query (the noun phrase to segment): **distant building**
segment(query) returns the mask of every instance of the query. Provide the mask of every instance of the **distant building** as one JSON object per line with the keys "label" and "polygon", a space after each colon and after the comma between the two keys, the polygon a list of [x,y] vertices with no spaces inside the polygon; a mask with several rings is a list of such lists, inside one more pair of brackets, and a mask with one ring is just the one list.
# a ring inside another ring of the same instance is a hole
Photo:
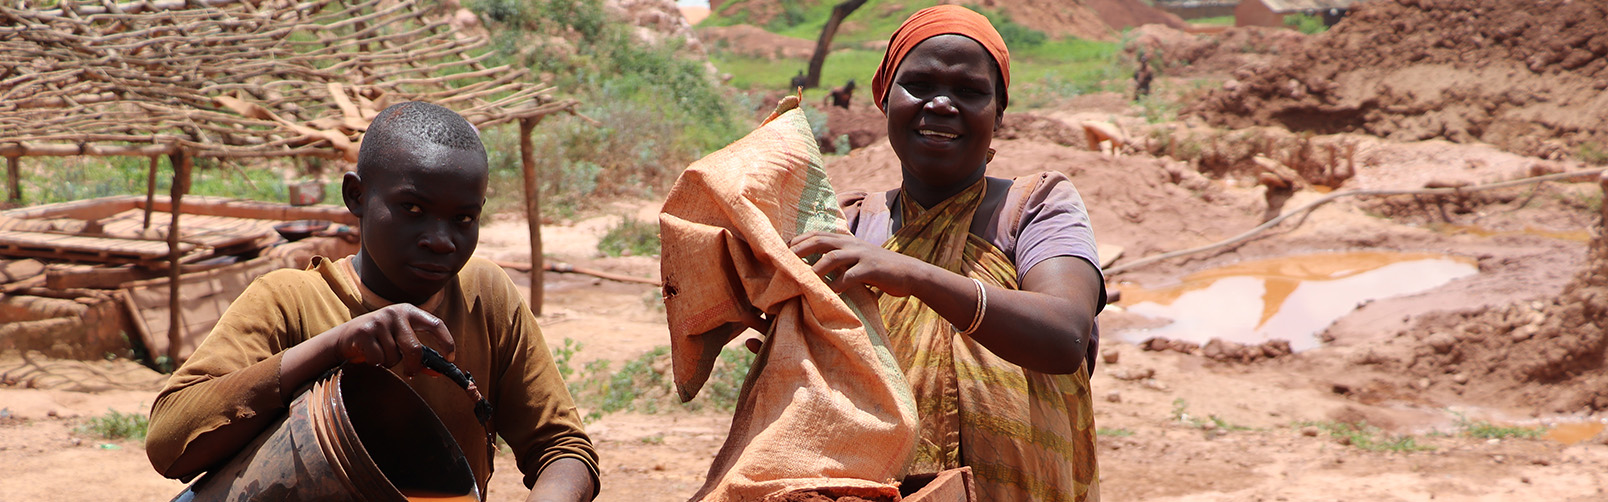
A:
{"label": "distant building", "polygon": [[1286,16],[1294,14],[1304,14],[1322,17],[1325,26],[1332,26],[1344,17],[1353,5],[1360,3],[1363,0],[1242,0],[1234,10],[1237,26],[1258,26],[1283,27]]}

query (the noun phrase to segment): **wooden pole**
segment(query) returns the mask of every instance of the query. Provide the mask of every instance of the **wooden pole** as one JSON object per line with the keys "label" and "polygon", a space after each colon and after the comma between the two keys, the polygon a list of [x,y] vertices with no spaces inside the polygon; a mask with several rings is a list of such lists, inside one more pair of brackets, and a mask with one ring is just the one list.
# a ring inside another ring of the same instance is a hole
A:
{"label": "wooden pole", "polygon": [[180,230],[181,198],[188,188],[193,158],[182,150],[168,157],[174,169],[170,193],[171,205],[170,210],[171,218],[167,238],[170,258],[169,283],[169,300],[170,316],[168,356],[170,363],[178,366],[183,332],[183,322],[181,310],[180,278],[181,274]]}
{"label": "wooden pole", "polygon": [[530,274],[530,308],[535,315],[540,316],[542,312],[543,298],[543,262],[541,232],[541,214],[539,204],[539,185],[536,172],[534,147],[531,135],[541,117],[520,119],[520,137],[521,161],[525,185],[525,194],[526,212],[530,234],[532,268]]}
{"label": "wooden pole", "polygon": [[151,220],[155,205],[156,179],[160,156],[151,156],[149,159],[149,167],[146,206],[144,211],[143,230],[149,230],[151,226]]}
{"label": "wooden pole", "polygon": [[20,158],[16,156],[7,156],[7,173],[9,192],[8,202],[19,204],[22,202],[22,195],[20,185]]}

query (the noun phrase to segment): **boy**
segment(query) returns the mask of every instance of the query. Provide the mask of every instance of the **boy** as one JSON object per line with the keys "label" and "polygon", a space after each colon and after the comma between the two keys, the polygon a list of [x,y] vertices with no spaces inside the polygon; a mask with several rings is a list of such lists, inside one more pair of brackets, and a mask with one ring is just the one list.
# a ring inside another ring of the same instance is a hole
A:
{"label": "boy", "polygon": [[472,258],[489,175],[485,151],[473,126],[451,110],[417,101],[389,106],[374,119],[362,142],[356,171],[345,174],[342,191],[346,207],[362,221],[362,242],[359,254],[332,262],[319,256],[307,270],[277,270],[258,279],[236,300],[192,356],[172,376],[153,404],[147,448],[152,465],[164,476],[189,478],[226,461],[285,412],[297,389],[344,362],[380,364],[400,373],[439,416],[465,452],[483,494],[492,472],[484,431],[462,389],[446,378],[418,377],[425,345],[447,356],[472,376],[494,406],[497,431],[512,447],[532,500],[591,500],[598,490],[597,458],[534,318],[505,272],[487,260]]}

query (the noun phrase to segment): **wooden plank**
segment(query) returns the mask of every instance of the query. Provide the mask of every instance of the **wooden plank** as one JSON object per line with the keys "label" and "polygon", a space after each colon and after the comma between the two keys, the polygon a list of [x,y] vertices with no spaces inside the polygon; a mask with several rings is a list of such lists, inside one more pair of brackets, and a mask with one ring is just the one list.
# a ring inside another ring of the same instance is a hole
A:
{"label": "wooden plank", "polygon": [[[117,264],[142,263],[163,258],[168,254],[159,243],[141,240],[70,235],[8,230],[0,230],[0,256],[25,257]],[[184,243],[180,247],[180,253],[189,253],[197,248],[194,244]]]}
{"label": "wooden plank", "polygon": [[[913,475],[906,478],[904,485],[920,485],[919,489],[903,498],[906,502],[968,502],[976,500],[973,475],[969,466],[955,469],[946,470],[934,475]],[[906,491],[902,485],[901,492]]]}
{"label": "wooden plank", "polygon": [[[122,266],[109,267],[80,264],[58,264],[47,265],[44,270],[45,280],[44,286],[53,289],[120,289],[130,283],[163,277],[168,274],[167,267],[154,268],[150,267]],[[233,264],[195,264],[182,266],[182,274],[190,274],[227,266]]]}
{"label": "wooden plank", "polygon": [[21,260],[0,260],[0,284],[12,283],[35,277],[45,272],[45,265],[37,260],[29,259]]}
{"label": "wooden plank", "polygon": [[136,195],[116,196],[65,202],[26,207],[0,212],[0,216],[18,219],[36,219],[69,218],[83,220],[98,220],[126,210],[135,208],[141,197]]}
{"label": "wooden plank", "polygon": [[[306,220],[326,220],[353,226],[359,225],[359,221],[344,206],[334,205],[291,206],[287,204],[213,197],[186,197],[183,203],[185,207],[184,212],[188,215],[202,214],[206,215],[265,220],[283,221]],[[157,196],[153,202],[155,211],[170,211],[170,198]],[[143,208],[145,203],[141,200],[138,204]]]}
{"label": "wooden plank", "polygon": [[184,291],[179,303],[182,310],[179,346],[173,347],[168,337],[173,317],[170,310],[170,278],[164,277],[124,284],[122,291],[133,319],[134,331],[142,340],[151,354],[177,354],[176,364],[187,358],[211,330],[228,306],[259,276],[283,267],[284,260],[271,257],[261,257],[250,261],[231,264],[200,272],[185,272],[179,279]]}

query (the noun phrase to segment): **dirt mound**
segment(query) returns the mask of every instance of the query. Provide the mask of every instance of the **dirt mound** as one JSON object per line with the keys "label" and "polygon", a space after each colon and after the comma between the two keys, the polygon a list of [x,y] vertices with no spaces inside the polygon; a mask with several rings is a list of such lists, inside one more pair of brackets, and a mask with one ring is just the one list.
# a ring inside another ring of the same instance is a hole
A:
{"label": "dirt mound", "polygon": [[1268,65],[1285,56],[1298,54],[1303,51],[1307,36],[1293,30],[1254,26],[1232,28],[1216,34],[1192,34],[1166,25],[1152,24],[1138,27],[1129,33],[1133,40],[1124,48],[1132,56],[1142,49],[1160,62],[1166,74],[1176,76],[1225,75],[1245,65]]}
{"label": "dirt mound", "polygon": [[[1115,30],[1119,30],[1150,24],[1160,24],[1179,29],[1185,28],[1189,25],[1176,15],[1153,7],[1146,2],[1138,0],[1085,0],[1082,4],[1096,12],[1103,23]],[[1039,0],[1035,2],[1030,0],[1020,3],[1040,3],[1064,10],[1067,3],[1062,0]],[[999,2],[1006,5],[1006,10],[1010,11],[1009,2]]]}
{"label": "dirt mound", "polygon": [[1491,310],[1444,313],[1424,317],[1414,328],[1419,346],[1406,369],[1424,377],[1444,380],[1521,405],[1535,407],[1538,412],[1608,411],[1608,373],[1601,371],[1608,362],[1608,239],[1603,238],[1603,226],[1595,225],[1585,268],[1577,273],[1558,297],[1509,305]]}
{"label": "dirt mound", "polygon": [[1276,64],[1240,68],[1226,85],[1186,111],[1230,127],[1279,124],[1294,130],[1328,133],[1361,131],[1396,140],[1443,138],[1459,142],[1484,141],[1521,154],[1562,156],[1587,143],[1608,144],[1608,92],[1608,4],[1562,0],[1400,0],[1362,4],[1346,20],[1311,40],[1305,53]]}
{"label": "dirt mound", "polygon": [[1087,0],[1079,2],[1070,2],[1063,0],[985,0],[976,2],[944,2],[980,5],[986,8],[998,9],[1009,15],[1013,21],[1055,37],[1069,36],[1099,40],[1116,40],[1121,30],[1148,24],[1161,24],[1180,29],[1187,27],[1187,23],[1177,16],[1154,8],[1138,0]]}
{"label": "dirt mound", "polygon": [[[990,176],[1007,178],[1047,171],[1067,173],[1086,202],[1098,243],[1125,247],[1125,256],[1143,256],[1210,243],[1256,225],[1263,203],[1254,193],[1229,190],[1220,183],[1212,183],[1184,162],[1137,156],[1112,156],[1032,137],[1025,139],[996,139],[992,144],[998,153],[987,169]],[[869,147],[855,150],[845,156],[829,159],[826,168],[835,189],[841,190],[887,190],[900,184],[899,161],[885,138]]]}
{"label": "dirt mound", "polygon": [[808,59],[813,52],[815,43],[808,40],[776,34],[752,25],[739,24],[730,26],[710,27],[699,28],[696,33],[708,45],[745,56],[775,59]]}
{"label": "dirt mound", "polygon": [[692,26],[673,0],[609,0],[603,3],[605,9],[613,19],[628,23],[635,27],[635,36],[644,43],[658,44],[670,39],[681,39],[683,48],[702,55],[705,45],[693,32]]}

